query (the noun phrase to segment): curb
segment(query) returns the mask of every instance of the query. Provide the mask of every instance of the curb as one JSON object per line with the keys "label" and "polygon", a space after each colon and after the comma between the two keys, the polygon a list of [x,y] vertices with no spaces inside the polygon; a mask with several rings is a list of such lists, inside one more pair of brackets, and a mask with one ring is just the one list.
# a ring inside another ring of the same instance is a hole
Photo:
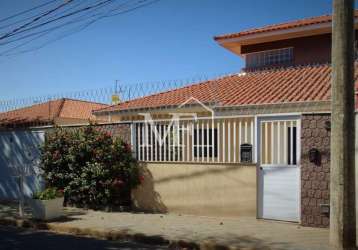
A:
{"label": "curb", "polygon": [[12,226],[20,228],[28,228],[40,230],[48,230],[52,232],[69,234],[79,236],[85,236],[105,240],[127,240],[150,245],[167,245],[169,249],[187,249],[210,250],[230,250],[237,249],[225,245],[221,245],[211,241],[196,242],[181,240],[169,240],[162,236],[154,236],[146,235],[142,233],[138,233],[130,232],[126,230],[99,230],[87,228],[83,228],[67,226],[60,225],[26,219],[20,219],[0,218],[0,225],[5,226]]}

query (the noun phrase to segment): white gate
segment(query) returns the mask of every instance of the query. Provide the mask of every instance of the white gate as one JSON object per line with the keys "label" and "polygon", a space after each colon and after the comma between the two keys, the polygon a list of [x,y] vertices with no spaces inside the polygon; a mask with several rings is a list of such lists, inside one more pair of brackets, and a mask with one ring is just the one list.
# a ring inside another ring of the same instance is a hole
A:
{"label": "white gate", "polygon": [[274,118],[268,118],[258,119],[258,147],[259,151],[258,158],[258,217],[261,218],[279,220],[299,222],[300,218],[300,125],[300,121],[299,117],[278,117]]}

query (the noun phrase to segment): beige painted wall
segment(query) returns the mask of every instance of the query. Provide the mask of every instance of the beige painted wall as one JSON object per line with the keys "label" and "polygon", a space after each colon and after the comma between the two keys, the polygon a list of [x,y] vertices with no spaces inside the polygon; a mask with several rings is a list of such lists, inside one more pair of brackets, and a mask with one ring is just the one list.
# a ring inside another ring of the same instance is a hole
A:
{"label": "beige painted wall", "polygon": [[256,166],[230,165],[188,164],[176,163],[147,163],[144,167],[144,181],[141,186],[134,190],[133,195],[134,204],[140,210],[152,212],[167,212],[208,216],[223,216],[227,217],[244,216],[252,216],[256,217]]}

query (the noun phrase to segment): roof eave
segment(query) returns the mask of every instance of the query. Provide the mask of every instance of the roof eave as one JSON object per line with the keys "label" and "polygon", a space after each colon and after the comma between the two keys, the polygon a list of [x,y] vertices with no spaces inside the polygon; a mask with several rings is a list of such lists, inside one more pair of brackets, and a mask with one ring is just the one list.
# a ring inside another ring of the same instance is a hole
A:
{"label": "roof eave", "polygon": [[[257,110],[263,110],[267,108],[271,108],[276,109],[282,107],[291,108],[295,107],[296,108],[300,108],[303,106],[309,107],[305,110],[300,110],[303,112],[314,110],[317,108],[320,110],[329,111],[330,100],[322,101],[316,101],[311,100],[311,101],[292,102],[270,103],[255,104],[233,105],[215,105],[210,107],[216,111],[244,110],[250,111]],[[103,115],[136,115],[141,112],[156,111],[165,111],[178,108],[178,105],[168,105],[164,106],[158,107],[136,108],[128,109],[112,111],[111,112],[107,111],[106,113],[100,113]],[[187,106],[189,107],[200,106],[197,104]]]}
{"label": "roof eave", "polygon": [[[272,30],[255,33],[244,35],[237,34],[219,36],[214,38],[221,46],[231,51],[236,54],[241,55],[241,46],[262,43],[295,38],[311,36],[316,35],[327,34],[331,33],[332,26],[331,22],[324,22],[326,23],[321,23],[292,28]],[[358,29],[358,19],[355,19],[355,29]]]}
{"label": "roof eave", "polygon": [[[92,113],[95,115],[113,115],[117,114],[124,115],[132,114],[140,112],[151,111],[160,111],[164,110],[177,109],[179,105],[175,104],[171,105],[167,105],[151,107],[143,107],[131,108],[123,109],[108,111],[96,111]],[[215,102],[203,102],[203,104],[207,105],[213,108],[215,108],[218,104]],[[196,107],[200,107],[200,104],[196,103],[192,104],[188,103],[184,106],[189,108]]]}

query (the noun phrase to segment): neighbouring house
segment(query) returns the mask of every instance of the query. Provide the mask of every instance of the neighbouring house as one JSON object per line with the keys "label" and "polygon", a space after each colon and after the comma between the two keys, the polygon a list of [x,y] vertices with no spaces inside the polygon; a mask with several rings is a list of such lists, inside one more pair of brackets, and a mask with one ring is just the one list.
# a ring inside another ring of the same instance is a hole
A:
{"label": "neighbouring house", "polygon": [[[259,218],[299,222],[306,226],[327,227],[329,223],[330,138],[331,40],[332,17],[327,15],[263,27],[225,35],[216,36],[214,40],[221,46],[244,59],[246,67],[239,73],[128,101],[95,111],[94,115],[99,119],[110,121],[118,126],[130,128],[133,151],[138,160],[145,165],[145,182],[133,194],[135,205],[142,210],[220,216],[255,216]],[[358,27],[358,12],[356,11],[355,29]]]}
{"label": "neighbouring house", "polygon": [[105,104],[66,98],[60,98],[62,99],[53,100],[38,104],[0,113],[0,128],[22,128],[38,126],[51,125],[87,124],[91,121],[95,121],[95,116],[91,113],[94,110],[109,106]]}
{"label": "neighbouring house", "polygon": [[66,125],[77,126],[89,124],[90,121],[94,121],[95,117],[92,113],[93,110],[109,106],[104,104],[65,98],[21,108],[6,112],[0,113],[0,199],[15,199],[19,197],[19,191],[16,178],[22,171],[26,176],[24,194],[29,196],[41,187],[41,181],[36,174],[37,167],[39,156],[39,146],[45,140],[44,135],[47,130],[57,126],[62,126]]}

